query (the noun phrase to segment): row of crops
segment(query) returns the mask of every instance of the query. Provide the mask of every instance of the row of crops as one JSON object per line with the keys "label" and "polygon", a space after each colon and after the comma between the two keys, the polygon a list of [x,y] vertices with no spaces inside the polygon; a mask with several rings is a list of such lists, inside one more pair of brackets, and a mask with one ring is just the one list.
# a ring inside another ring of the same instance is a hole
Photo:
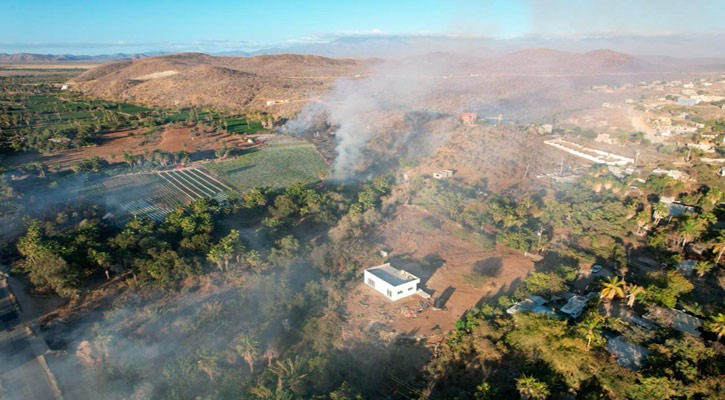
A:
{"label": "row of crops", "polygon": [[227,199],[228,192],[232,189],[221,181],[205,172],[194,168],[180,169],[150,173],[120,175],[109,178],[100,183],[85,186],[82,190],[78,192],[78,197],[90,200],[104,202],[114,215],[122,218],[131,217],[145,217],[160,221],[172,210],[178,206],[185,205],[194,200],[202,198],[211,198],[221,202]]}

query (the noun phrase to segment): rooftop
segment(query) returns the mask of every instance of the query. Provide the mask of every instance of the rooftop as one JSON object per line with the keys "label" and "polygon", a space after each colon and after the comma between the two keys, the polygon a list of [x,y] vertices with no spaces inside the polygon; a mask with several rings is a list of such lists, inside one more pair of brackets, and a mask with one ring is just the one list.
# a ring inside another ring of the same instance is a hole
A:
{"label": "rooftop", "polygon": [[578,317],[586,306],[588,301],[586,297],[576,295],[571,297],[565,305],[560,308],[560,311],[569,315],[575,318]]}
{"label": "rooftop", "polygon": [[533,295],[528,298],[522,301],[517,303],[508,309],[507,308],[507,313],[512,315],[518,312],[527,311],[533,311],[539,313],[549,313],[543,305],[547,302],[544,298],[540,296]]}
{"label": "rooftop", "polygon": [[388,263],[367,269],[366,271],[372,274],[386,282],[394,286],[398,286],[402,284],[417,280],[419,280],[419,278],[405,271],[394,268]]}
{"label": "rooftop", "polygon": [[618,363],[628,368],[635,369],[642,367],[649,353],[647,349],[641,346],[627,342],[623,336],[618,336],[607,340],[606,349],[617,358]]}

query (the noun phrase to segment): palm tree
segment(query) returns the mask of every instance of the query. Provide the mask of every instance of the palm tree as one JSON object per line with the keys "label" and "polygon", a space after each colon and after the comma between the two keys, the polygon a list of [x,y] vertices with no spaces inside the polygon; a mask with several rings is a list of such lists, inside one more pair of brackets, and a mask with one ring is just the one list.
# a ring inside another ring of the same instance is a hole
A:
{"label": "palm tree", "polygon": [[680,225],[678,232],[682,240],[681,247],[684,249],[687,243],[688,243],[698,236],[701,230],[701,226],[700,222],[696,219],[687,217],[683,220]]}
{"label": "palm tree", "polygon": [[725,231],[720,231],[719,235],[715,238],[715,243],[713,247],[713,253],[718,253],[717,257],[715,261],[718,265],[720,262],[720,260],[722,256],[725,251]]}
{"label": "palm tree", "polygon": [[716,314],[718,315],[713,315],[710,320],[705,323],[705,329],[706,329],[716,334],[719,341],[725,334],[725,314],[721,313]]}
{"label": "palm tree", "polygon": [[521,396],[521,400],[544,400],[551,394],[547,384],[538,380],[532,376],[524,375],[516,380],[516,386]]}
{"label": "palm tree", "polygon": [[272,373],[276,375],[278,379],[277,384],[277,392],[283,392],[284,389],[288,388],[294,392],[297,392],[303,380],[308,374],[306,373],[307,359],[297,356],[293,359],[289,358],[282,360],[276,360],[275,363],[268,368]]}
{"label": "palm tree", "polygon": [[653,213],[652,215],[654,219],[654,227],[658,226],[659,222],[669,214],[669,209],[666,204],[662,202],[657,202],[652,207]]}
{"label": "palm tree", "polygon": [[631,308],[634,304],[638,295],[642,295],[646,292],[644,288],[644,287],[636,285],[630,285],[628,288],[629,294],[627,295],[628,299],[627,305]]}
{"label": "palm tree", "polygon": [[705,260],[700,260],[702,261],[698,261],[695,265],[694,268],[697,273],[698,277],[702,278],[703,277],[714,268],[715,264]]}
{"label": "palm tree", "polygon": [[649,221],[650,219],[648,214],[644,211],[643,211],[636,214],[635,223],[636,221],[637,229],[636,234],[639,236],[643,236],[647,231],[649,227]]}
{"label": "palm tree", "polygon": [[604,318],[600,315],[596,313],[582,322],[580,325],[581,331],[587,339],[587,350],[589,350],[591,346],[591,341],[595,338],[601,334],[600,329],[604,322]]}
{"label": "palm tree", "polygon": [[197,361],[197,368],[208,375],[210,382],[214,383],[216,380],[216,378],[222,373],[218,364],[218,356],[211,351],[199,351],[199,358]]}
{"label": "palm tree", "polygon": [[622,279],[617,276],[612,276],[603,282],[603,287],[601,291],[601,297],[608,301],[610,301],[616,298],[625,298],[625,292],[626,282]]}
{"label": "palm tree", "polygon": [[239,355],[243,358],[250,368],[250,372],[253,373],[254,371],[254,365],[256,360],[259,353],[258,348],[259,343],[255,339],[250,336],[246,335],[242,335],[236,345],[235,349]]}

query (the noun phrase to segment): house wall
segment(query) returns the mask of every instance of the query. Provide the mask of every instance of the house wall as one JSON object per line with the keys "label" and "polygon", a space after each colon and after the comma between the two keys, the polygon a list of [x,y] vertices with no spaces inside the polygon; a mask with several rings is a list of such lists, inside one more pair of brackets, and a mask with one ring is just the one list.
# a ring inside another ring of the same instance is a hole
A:
{"label": "house wall", "polygon": [[393,286],[376,276],[364,270],[364,282],[391,300],[395,301],[416,293],[417,291],[417,284],[420,280],[414,280],[397,286]]}

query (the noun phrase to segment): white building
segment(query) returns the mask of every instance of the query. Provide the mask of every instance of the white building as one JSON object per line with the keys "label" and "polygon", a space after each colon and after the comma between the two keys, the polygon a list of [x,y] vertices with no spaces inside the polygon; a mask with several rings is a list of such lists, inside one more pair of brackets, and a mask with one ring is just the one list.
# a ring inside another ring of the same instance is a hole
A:
{"label": "white building", "polygon": [[364,282],[393,301],[415,294],[417,291],[417,284],[421,282],[419,278],[405,271],[396,269],[388,263],[364,270]]}
{"label": "white building", "polygon": [[436,172],[435,171],[432,175],[435,179],[444,180],[442,179],[447,179],[453,176],[453,174],[454,174],[452,170],[441,170]]}
{"label": "white building", "polygon": [[565,305],[560,308],[560,311],[571,316],[573,318],[579,317],[586,306],[588,301],[586,297],[575,295],[568,299],[568,301]]}

